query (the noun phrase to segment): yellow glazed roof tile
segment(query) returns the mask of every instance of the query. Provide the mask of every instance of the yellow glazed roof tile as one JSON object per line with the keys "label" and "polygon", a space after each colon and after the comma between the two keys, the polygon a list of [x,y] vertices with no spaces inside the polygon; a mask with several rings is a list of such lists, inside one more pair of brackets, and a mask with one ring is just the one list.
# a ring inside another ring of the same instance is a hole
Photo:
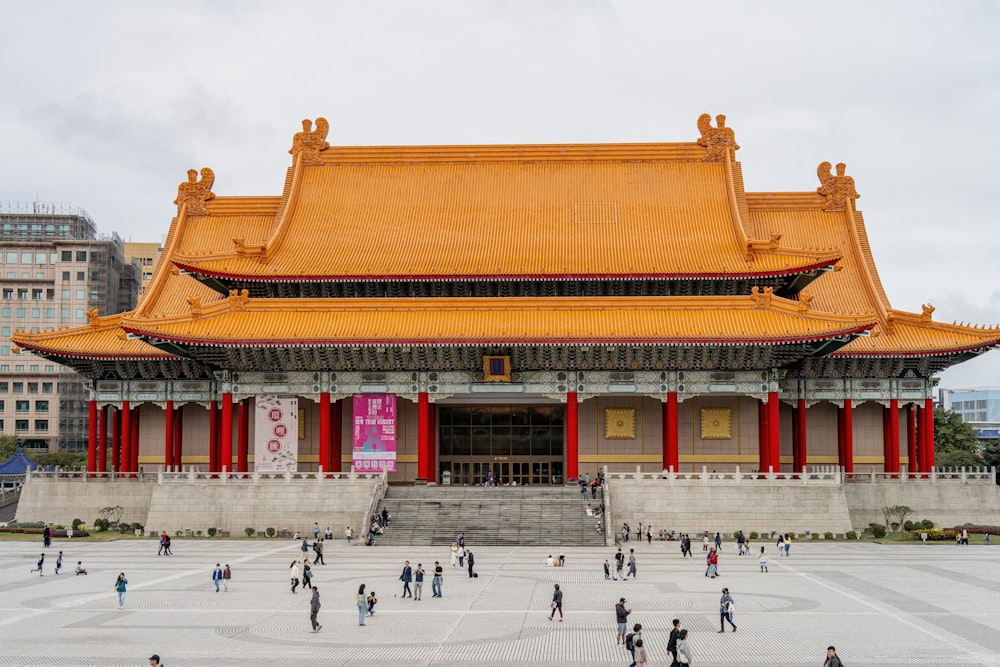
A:
{"label": "yellow glazed roof tile", "polygon": [[251,278],[371,279],[388,278],[538,278],[604,276],[698,276],[779,275],[833,263],[837,254],[828,248],[804,252],[787,243],[748,254],[733,213],[732,177],[724,163],[702,161],[702,150],[692,143],[576,146],[490,146],[328,149],[321,165],[297,167],[285,196],[288,208],[280,212],[263,258],[257,250],[258,240],[242,239],[243,252],[230,241],[229,252],[218,254],[217,239],[186,243],[175,254],[178,265],[206,274]]}
{"label": "yellow glazed roof tile", "polygon": [[160,350],[136,338],[129,338],[119,325],[124,315],[119,314],[98,319],[94,324],[68,329],[45,331],[37,333],[17,332],[11,337],[12,342],[26,349],[48,354],[79,358],[89,358],[168,359],[177,357]]}
{"label": "yellow glazed roof tile", "polygon": [[235,296],[193,315],[189,313],[157,321],[130,317],[121,324],[128,331],[158,339],[198,344],[331,345],[358,344],[399,344],[564,343],[713,344],[768,343],[823,339],[871,328],[873,319],[804,312],[799,303],[773,297],[766,304],[753,297],[516,298],[340,299],[250,299]]}

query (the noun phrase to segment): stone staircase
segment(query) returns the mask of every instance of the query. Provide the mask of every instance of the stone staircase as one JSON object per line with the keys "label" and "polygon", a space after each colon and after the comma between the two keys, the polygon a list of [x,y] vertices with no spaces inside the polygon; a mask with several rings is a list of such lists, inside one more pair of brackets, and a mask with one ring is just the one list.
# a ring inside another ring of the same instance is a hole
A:
{"label": "stone staircase", "polygon": [[390,486],[378,508],[379,513],[384,506],[392,517],[390,526],[378,540],[378,545],[450,545],[460,532],[464,533],[467,545],[490,545],[603,546],[605,537],[594,530],[597,519],[586,515],[587,502],[599,507],[601,500],[600,492],[596,500],[584,500],[577,487],[508,487]]}

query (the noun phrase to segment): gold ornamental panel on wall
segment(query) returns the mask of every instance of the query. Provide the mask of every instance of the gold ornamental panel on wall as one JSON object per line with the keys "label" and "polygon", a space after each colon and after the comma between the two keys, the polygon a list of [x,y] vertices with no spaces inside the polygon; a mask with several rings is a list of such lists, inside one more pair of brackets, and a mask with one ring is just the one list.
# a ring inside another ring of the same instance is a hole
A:
{"label": "gold ornamental panel on wall", "polygon": [[732,439],[732,408],[701,408],[701,439],[706,440],[723,440]]}
{"label": "gold ornamental panel on wall", "polygon": [[635,408],[605,408],[604,412],[605,430],[604,438],[609,440],[614,439],[636,439],[636,433],[635,424],[636,412]]}

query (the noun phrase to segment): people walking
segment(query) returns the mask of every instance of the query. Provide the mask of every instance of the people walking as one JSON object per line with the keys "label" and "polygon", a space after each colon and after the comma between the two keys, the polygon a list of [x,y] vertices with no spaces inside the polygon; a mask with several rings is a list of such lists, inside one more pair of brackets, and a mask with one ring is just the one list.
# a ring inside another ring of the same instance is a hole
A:
{"label": "people walking", "polygon": [[324,548],[323,539],[321,538],[314,542],[313,547],[314,553],[316,554],[314,559],[313,564],[321,564],[325,565],[324,554]]}
{"label": "people walking", "polygon": [[636,557],[634,551],[634,549],[630,549],[630,553],[628,559],[628,576],[634,578],[636,577],[637,570]]}
{"label": "people walking", "polygon": [[223,588],[224,592],[229,590],[228,586],[231,579],[232,574],[231,569],[229,564],[227,563],[223,569],[222,576]]}
{"label": "people walking", "polygon": [[562,605],[563,595],[559,584],[554,584],[554,591],[551,606],[551,612],[549,618],[550,621],[552,621],[557,610],[559,612],[560,616],[559,622],[563,622],[563,616]]}
{"label": "people walking", "polygon": [[473,572],[474,562],[474,557],[470,548],[466,552],[466,556],[468,564],[468,569],[469,577],[472,578],[478,576]]}
{"label": "people walking", "polygon": [[785,558],[790,557],[790,549],[792,540],[789,533],[784,534],[784,542]]}
{"label": "people walking", "polygon": [[43,571],[45,556],[43,552],[36,564],[36,568],[32,569],[30,573],[38,572],[40,576],[44,576]]}
{"label": "people walking", "polygon": [[435,560],[434,569],[434,574],[432,582],[432,597],[436,597],[441,598],[442,596],[443,569],[439,562]]}
{"label": "people walking", "polygon": [[604,574],[604,578],[607,580],[610,579],[610,566],[609,562],[606,558],[603,565]]}
{"label": "people walking", "polygon": [[317,587],[313,586],[311,589],[312,593],[310,604],[310,620],[313,632],[317,632],[322,629],[322,625],[318,623],[318,614],[321,608],[320,595]]}
{"label": "people walking", "polygon": [[679,664],[694,664],[693,654],[688,637],[688,629],[681,629],[679,633],[676,647],[677,651],[677,657],[676,662]]}
{"label": "people walking", "polygon": [[167,534],[165,530],[162,530],[159,536],[159,543],[158,556],[163,554],[166,547]]}
{"label": "people walking", "polygon": [[312,575],[311,568],[308,557],[304,557],[302,565],[302,582],[304,589],[309,590],[312,586]]}
{"label": "people walking", "polygon": [[418,563],[417,567],[414,574],[414,592],[416,601],[420,601],[422,594],[422,588],[424,580],[425,571],[422,567],[422,564]]}
{"label": "people walking", "polygon": [[345,530],[345,537],[347,541],[348,545],[349,543],[350,545],[353,534],[352,528],[348,525]]}
{"label": "people walking", "polygon": [[624,567],[625,557],[620,547],[619,547],[614,557],[616,561],[616,574],[618,579],[624,579],[623,569]]}
{"label": "people walking", "polygon": [[361,584],[357,593],[355,602],[359,612],[359,626],[365,626],[365,618],[367,610],[367,601],[365,593],[365,584]]}
{"label": "people walking", "polygon": [[628,615],[630,614],[632,610],[625,607],[626,600],[623,596],[616,605],[615,609],[617,628],[617,644],[624,644],[627,630]]}
{"label": "people walking", "polygon": [[119,609],[123,609],[124,605],[128,581],[123,571],[118,576],[113,589],[117,592],[118,597]]}
{"label": "people walking", "polygon": [[677,667],[678,663],[677,656],[677,644],[679,636],[681,632],[681,623],[679,619],[672,619],[672,628],[669,635],[667,647],[668,654],[671,659],[671,663],[670,667]]}
{"label": "people walking", "polygon": [[767,565],[767,559],[764,546],[761,546],[760,550],[760,554],[758,559],[761,573],[765,573],[768,572]]}
{"label": "people walking", "polygon": [[736,632],[737,628],[733,621],[735,609],[734,601],[729,592],[729,588],[722,588],[722,596],[720,600],[720,629],[719,633],[725,633],[725,624],[727,620],[732,627],[732,631]]}
{"label": "people walking", "polygon": [[43,530],[43,548],[51,548],[51,529],[50,525],[46,524]]}
{"label": "people walking", "polygon": [[716,578],[718,575],[718,556],[713,546],[709,551],[706,560],[707,565],[706,569],[705,576],[711,578]]}
{"label": "people walking", "polygon": [[212,580],[215,587],[215,592],[219,592],[222,581],[223,571],[222,573],[221,565],[217,563],[212,573]]}
{"label": "people walking", "polygon": [[63,557],[63,552],[59,550],[56,562],[54,571],[57,576],[60,572],[61,567],[62,569]]}
{"label": "people walking", "polygon": [[404,566],[401,574],[399,580],[403,582],[403,587],[402,598],[413,597],[410,587],[410,583],[412,580],[412,569],[408,560],[404,562]]}
{"label": "people walking", "polygon": [[301,569],[298,559],[292,561],[290,568],[290,581],[291,591],[293,594],[297,592],[296,588],[300,585]]}
{"label": "people walking", "polygon": [[828,646],[826,658],[823,664],[826,667],[842,667],[842,664],[834,646]]}
{"label": "people walking", "polygon": [[630,651],[631,661],[629,667],[635,667],[636,663],[636,641],[641,638],[642,628],[641,624],[638,623],[633,626],[632,632],[627,634],[625,640],[625,648]]}
{"label": "people walking", "polygon": [[776,545],[779,557],[782,557],[784,554],[784,535],[779,533]]}

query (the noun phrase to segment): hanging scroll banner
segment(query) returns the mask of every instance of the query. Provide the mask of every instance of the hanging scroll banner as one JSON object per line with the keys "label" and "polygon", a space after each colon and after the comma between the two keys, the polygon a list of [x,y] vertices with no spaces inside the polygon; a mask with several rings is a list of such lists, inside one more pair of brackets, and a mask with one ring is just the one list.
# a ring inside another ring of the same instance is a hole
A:
{"label": "hanging scroll banner", "polygon": [[353,396],[353,469],[358,472],[392,472],[396,470],[396,396],[392,394],[359,394]]}
{"label": "hanging scroll banner", "polygon": [[255,418],[254,467],[256,472],[297,472],[298,442],[298,396],[266,394],[257,394],[255,398]]}

